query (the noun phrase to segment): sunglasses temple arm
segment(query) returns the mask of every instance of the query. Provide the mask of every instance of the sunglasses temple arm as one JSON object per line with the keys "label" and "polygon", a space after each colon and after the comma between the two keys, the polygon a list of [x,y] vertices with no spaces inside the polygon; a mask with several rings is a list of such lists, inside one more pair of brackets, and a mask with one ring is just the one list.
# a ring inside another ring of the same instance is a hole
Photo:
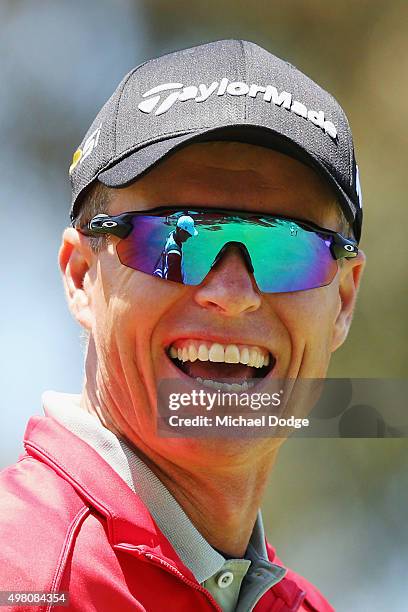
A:
{"label": "sunglasses temple arm", "polygon": [[98,214],[91,221],[80,228],[77,228],[85,235],[90,236],[94,236],[111,234],[123,239],[127,237],[133,229],[133,225],[128,221],[119,217],[111,217],[105,214]]}
{"label": "sunglasses temple arm", "polygon": [[349,259],[358,256],[358,245],[355,241],[351,240],[345,238],[339,234],[334,234],[332,242],[330,248],[333,258],[337,260],[343,258]]}

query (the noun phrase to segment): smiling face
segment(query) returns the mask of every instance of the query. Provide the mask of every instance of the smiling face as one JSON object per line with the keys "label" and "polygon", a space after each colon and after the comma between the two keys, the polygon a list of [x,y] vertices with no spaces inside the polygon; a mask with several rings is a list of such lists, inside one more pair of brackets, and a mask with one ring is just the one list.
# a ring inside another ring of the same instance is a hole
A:
{"label": "smiling face", "polygon": [[[353,260],[346,260],[330,285],[310,290],[280,294],[261,293],[239,250],[231,246],[199,286],[188,286],[163,280],[126,267],[120,263],[115,248],[118,239],[113,237],[105,250],[98,254],[92,253],[84,236],[67,234],[61,255],[61,265],[67,278],[70,257],[75,253],[85,263],[76,265],[78,281],[66,279],[71,308],[79,322],[90,330],[91,338],[87,361],[87,385],[93,389],[92,398],[100,404],[99,412],[107,412],[106,422],[124,434],[145,453],[169,453],[176,448],[178,460],[201,443],[196,440],[183,447],[180,440],[159,439],[155,433],[157,384],[160,380],[187,376],[214,379],[232,376],[244,379],[260,373],[268,378],[320,378],[325,376],[331,354],[345,339],[350,323],[363,261],[362,254]],[[247,144],[228,142],[210,142],[191,145],[173,154],[129,187],[113,190],[109,211],[113,215],[129,211],[147,211],[158,206],[219,208],[275,214],[307,220],[329,229],[338,230],[338,215],[332,190],[314,171],[298,161],[272,150]],[[252,445],[265,449],[265,441],[259,440]],[[233,366],[221,362],[238,360],[242,362]],[[227,452],[238,449],[235,439]],[[199,350],[203,360],[195,358]],[[203,463],[208,459],[203,449]]]}

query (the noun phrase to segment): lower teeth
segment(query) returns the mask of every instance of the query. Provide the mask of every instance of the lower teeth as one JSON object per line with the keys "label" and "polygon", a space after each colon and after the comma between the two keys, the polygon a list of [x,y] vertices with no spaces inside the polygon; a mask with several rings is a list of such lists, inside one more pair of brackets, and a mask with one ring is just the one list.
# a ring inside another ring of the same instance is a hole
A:
{"label": "lower teeth", "polygon": [[244,381],[242,384],[236,383],[229,384],[224,382],[220,382],[215,380],[204,380],[200,377],[196,377],[195,380],[202,384],[204,386],[223,391],[234,391],[238,392],[245,391],[252,387],[256,384],[255,381]]}

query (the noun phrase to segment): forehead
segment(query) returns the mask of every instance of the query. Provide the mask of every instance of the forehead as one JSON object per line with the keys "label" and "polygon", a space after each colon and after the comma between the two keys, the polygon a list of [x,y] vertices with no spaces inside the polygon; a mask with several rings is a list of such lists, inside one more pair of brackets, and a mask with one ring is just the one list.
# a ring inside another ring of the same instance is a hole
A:
{"label": "forehead", "polygon": [[328,183],[310,167],[295,159],[271,149],[251,144],[219,141],[191,144],[174,153],[128,187],[113,190],[110,208],[112,214],[133,210],[148,210],[155,207],[168,204],[214,208],[218,207],[278,214],[311,220],[318,224],[337,229],[338,215],[334,193]]}

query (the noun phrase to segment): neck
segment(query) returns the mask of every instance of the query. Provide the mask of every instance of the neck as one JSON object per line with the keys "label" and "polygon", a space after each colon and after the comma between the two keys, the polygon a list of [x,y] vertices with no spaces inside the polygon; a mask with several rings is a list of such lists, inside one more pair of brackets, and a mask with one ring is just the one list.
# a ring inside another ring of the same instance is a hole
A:
{"label": "neck", "polygon": [[183,467],[159,458],[154,461],[149,457],[142,455],[142,459],[163,483],[180,505],[198,530],[211,546],[231,557],[238,558],[244,557],[262,499],[268,476],[276,457],[277,449],[269,457],[256,465],[251,464],[246,471],[243,466],[235,470],[227,465],[195,471],[188,465]]}
{"label": "neck", "polygon": [[[231,456],[225,453],[226,441],[222,439],[216,441],[211,450],[204,443],[202,450],[206,462],[195,463],[193,458],[199,451],[200,447],[196,445],[193,454],[183,452],[177,455],[177,447],[171,446],[168,453],[157,452],[145,444],[142,437],[136,437],[133,432],[120,430],[104,411],[92,409],[88,396],[83,397],[81,406],[98,417],[104,426],[120,437],[125,438],[131,443],[137,454],[165,486],[182,508],[196,528],[212,547],[234,558],[244,557],[262,499],[268,477],[277,456],[277,448],[259,457],[244,447],[241,454],[236,448]],[[231,449],[233,443],[227,444]]]}

